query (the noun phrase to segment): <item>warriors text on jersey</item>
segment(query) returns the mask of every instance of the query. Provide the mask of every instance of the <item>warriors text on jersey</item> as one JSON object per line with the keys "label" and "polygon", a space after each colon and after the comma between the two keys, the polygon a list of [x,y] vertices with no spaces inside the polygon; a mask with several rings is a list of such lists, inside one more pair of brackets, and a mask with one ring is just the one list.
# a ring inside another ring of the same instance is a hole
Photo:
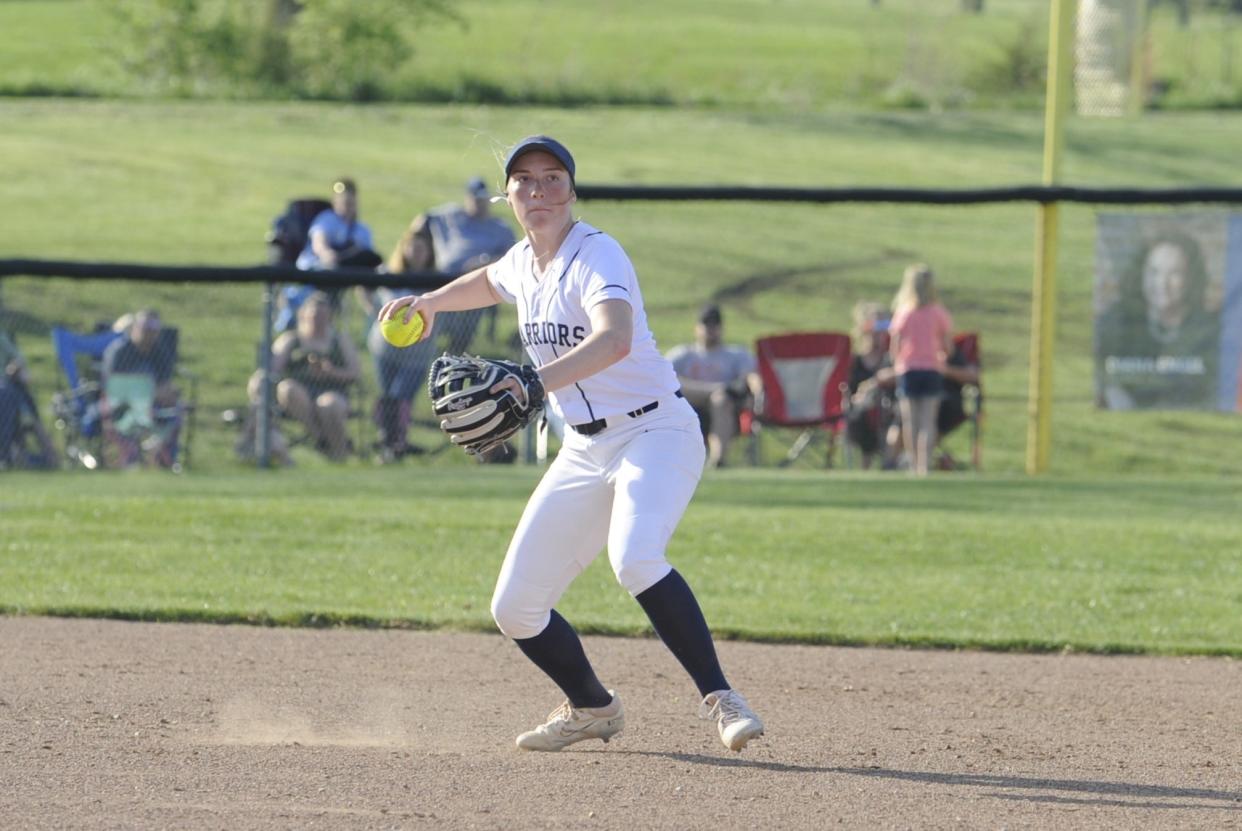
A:
{"label": "warriors text on jersey", "polygon": [[602,301],[621,298],[633,308],[633,335],[630,355],[601,372],[548,395],[551,410],[571,424],[585,423],[635,410],[678,390],[680,385],[670,364],[660,353],[649,328],[635,271],[626,253],[613,238],[581,221],[575,223],[545,273],[539,277],[530,242],[524,238],[488,269],[488,279],[498,295],[517,306],[520,338],[533,363],[539,367],[565,354],[592,332],[589,310]]}

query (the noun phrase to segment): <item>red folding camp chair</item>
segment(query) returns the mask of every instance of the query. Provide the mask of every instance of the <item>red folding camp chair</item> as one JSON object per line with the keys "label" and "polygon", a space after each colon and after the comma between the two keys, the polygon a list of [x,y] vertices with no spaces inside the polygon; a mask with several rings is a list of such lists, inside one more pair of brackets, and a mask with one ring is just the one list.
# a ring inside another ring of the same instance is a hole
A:
{"label": "red folding camp chair", "polygon": [[[762,394],[757,396],[753,424],[766,428],[797,430],[798,436],[779,465],[787,467],[818,444],[824,444],[824,467],[831,467],[838,437],[844,429],[848,394],[847,383],[852,343],[848,334],[831,332],[783,334],[761,338],[756,342],[757,369],[762,381]],[[758,462],[757,452],[751,457]]]}
{"label": "red folding camp chair", "polygon": [[956,469],[965,465],[958,465],[943,445],[943,439],[963,424],[970,423],[970,446],[971,466],[977,471],[981,466],[981,426],[982,406],[980,348],[978,333],[964,332],[954,336],[954,353],[949,357],[945,373],[945,392],[938,415],[937,431],[940,440],[935,457],[935,466],[941,469]]}

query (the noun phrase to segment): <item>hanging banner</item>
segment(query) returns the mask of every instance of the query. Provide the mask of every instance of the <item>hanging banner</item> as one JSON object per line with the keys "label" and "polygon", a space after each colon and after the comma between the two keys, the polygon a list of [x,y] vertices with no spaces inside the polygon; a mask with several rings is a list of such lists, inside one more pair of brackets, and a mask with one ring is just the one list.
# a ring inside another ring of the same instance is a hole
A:
{"label": "hanging banner", "polygon": [[1239,410],[1242,363],[1242,215],[1213,214],[1103,215],[1098,216],[1095,293],[1095,382],[1097,406],[1110,410],[1165,409]]}

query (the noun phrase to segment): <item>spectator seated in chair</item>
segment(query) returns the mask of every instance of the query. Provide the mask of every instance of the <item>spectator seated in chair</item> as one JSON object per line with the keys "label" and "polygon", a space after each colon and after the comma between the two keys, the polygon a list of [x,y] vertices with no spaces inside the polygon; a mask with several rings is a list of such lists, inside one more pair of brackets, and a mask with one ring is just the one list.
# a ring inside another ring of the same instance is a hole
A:
{"label": "spectator seated in chair", "polygon": [[[978,468],[979,445],[978,433],[972,438],[971,463],[959,462],[946,447],[945,439],[964,424],[978,419],[981,411],[980,364],[969,345],[974,336],[959,334],[954,339],[954,349],[942,368],[943,388],[936,423],[937,434],[932,463],[934,469],[944,471],[962,470],[972,466]],[[887,445],[892,451],[885,458],[885,469],[896,469],[910,460],[901,458],[901,420],[895,409],[891,414]],[[972,404],[968,404],[966,389],[971,389],[975,396]]]}
{"label": "spectator seated in chair", "polygon": [[[0,332],[0,470],[13,467],[49,468],[56,465],[55,451],[50,438],[43,426],[30,391],[30,376],[25,360],[14,341],[6,333]],[[35,446],[27,448],[26,433],[32,438]]]}
{"label": "spectator seated in chair", "polygon": [[123,333],[103,352],[102,369],[104,423],[108,439],[115,443],[120,465],[124,467],[145,463],[171,469],[177,465],[178,444],[183,417],[180,392],[173,382],[176,365],[176,348],[157,311],[146,309],[120,319],[114,328]]}
{"label": "spectator seated in chair", "polygon": [[0,470],[14,465],[17,434],[22,415],[22,400],[16,384],[7,377],[0,376]]}
{"label": "spectator seated in chair", "polygon": [[892,397],[895,386],[895,378],[889,354],[888,317],[883,306],[873,302],[861,302],[854,307],[853,351],[848,380],[850,403],[847,420],[847,438],[861,451],[861,469],[870,469],[878,454],[887,468],[894,463],[897,449],[890,440],[888,427],[893,419]]}
{"label": "spectator seated in chair", "polygon": [[[972,360],[965,352],[959,339],[943,368],[943,391],[937,418],[938,450],[936,465],[939,469],[957,469],[959,465],[944,446],[944,438],[972,417],[966,407],[964,391],[969,385],[978,388],[980,380],[980,368],[977,360]],[[975,410],[979,406],[976,401]]]}
{"label": "spectator seated in chair", "polygon": [[[302,423],[315,446],[331,459],[341,461],[352,452],[348,434],[349,392],[361,376],[358,354],[350,339],[336,328],[330,298],[320,291],[308,296],[298,309],[296,328],[277,337],[272,346],[271,369],[275,386],[275,402],[280,411]],[[252,408],[257,408],[262,398],[262,369],[251,378],[248,391]]]}
{"label": "spectator seated in chair", "polygon": [[[354,180],[342,177],[333,184],[332,208],[321,211],[313,220],[308,230],[305,246],[296,261],[296,268],[307,271],[330,270],[340,268],[377,268],[384,260],[375,252],[370,227],[359,219],[358,190]],[[291,328],[294,324],[298,308],[314,291],[321,290],[309,285],[293,285],[284,288],[280,296],[281,307],[274,325],[277,331],[282,332]],[[326,290],[334,311],[339,311],[342,288]]]}
{"label": "spectator seated in chair", "polygon": [[754,355],[746,347],[726,345],[723,340],[723,323],[719,306],[710,303],[701,310],[695,329],[695,343],[675,346],[667,355],[677,374],[687,401],[697,411],[704,426],[708,451],[707,464],[711,467],[723,466],[729,445],[738,432],[739,414],[752,406],[753,398],[761,390]]}

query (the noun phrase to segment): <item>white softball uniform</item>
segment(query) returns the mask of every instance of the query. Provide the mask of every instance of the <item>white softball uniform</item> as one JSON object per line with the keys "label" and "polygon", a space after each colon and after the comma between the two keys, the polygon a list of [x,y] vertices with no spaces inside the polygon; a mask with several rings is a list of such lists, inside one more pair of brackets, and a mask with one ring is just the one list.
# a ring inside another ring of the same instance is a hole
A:
{"label": "white softball uniform", "polygon": [[530,243],[524,239],[488,269],[488,278],[498,295],[517,306],[520,336],[533,363],[538,367],[566,353],[592,332],[589,310],[604,300],[621,299],[633,308],[633,339],[630,355],[595,375],[548,395],[548,407],[567,422],[563,445],[529,501],[510,544],[492,600],[492,613],[501,631],[515,639],[535,637],[547,626],[552,608],[576,576],[606,547],[617,580],[634,596],[653,585],[672,571],[664,556],[667,544],[701,477],[705,454],[697,415],[680,396],[676,375],[657,347],[648,325],[634,268],[618,242],[582,221],[575,224],[543,276],[538,278]]}

